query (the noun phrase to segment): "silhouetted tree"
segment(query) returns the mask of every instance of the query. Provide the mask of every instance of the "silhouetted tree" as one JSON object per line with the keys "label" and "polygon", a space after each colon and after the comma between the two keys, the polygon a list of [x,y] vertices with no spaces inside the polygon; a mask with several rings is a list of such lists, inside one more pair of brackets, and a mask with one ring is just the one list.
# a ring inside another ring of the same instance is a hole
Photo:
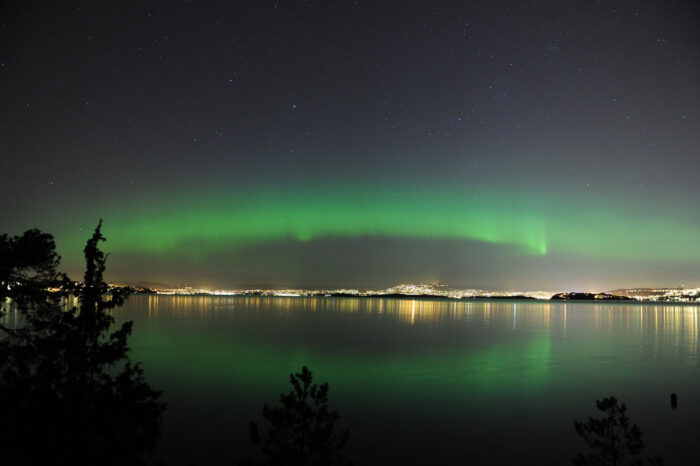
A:
{"label": "silhouetted tree", "polygon": [[35,304],[47,298],[47,288],[60,283],[61,275],[57,271],[60,259],[55,250],[55,244],[52,236],[35,229],[26,231],[22,236],[9,237],[5,234],[0,235],[0,301],[10,298],[26,307],[30,299]]}
{"label": "silhouetted tree", "polygon": [[[640,455],[644,447],[639,426],[631,425],[626,414],[627,409],[624,403],[618,405],[618,400],[612,396],[596,402],[597,408],[605,413],[605,417],[598,419],[591,417],[585,422],[574,421],[575,431],[585,440],[587,445],[595,452],[584,454],[580,454],[574,460],[574,464],[578,466],[603,466],[642,465],[646,462]],[[662,465],[661,458],[651,459],[647,458],[647,464]]]}
{"label": "silhouetted tree", "polygon": [[350,436],[346,429],[338,433],[334,432],[336,422],[340,417],[337,411],[328,411],[328,383],[313,384],[312,373],[305,365],[300,373],[290,375],[290,382],[293,388],[290,393],[280,395],[281,406],[271,407],[265,404],[263,408],[263,416],[270,424],[266,438],[261,441],[256,422],[250,424],[250,433],[253,443],[260,445],[266,459],[262,464],[277,466],[301,466],[342,465],[350,463],[342,457],[341,452]]}
{"label": "silhouetted tree", "polygon": [[[59,260],[52,237],[32,229],[19,238],[0,237],[0,254],[13,260],[3,266],[1,280],[9,284],[8,296],[21,316],[20,326],[0,326],[4,336],[0,336],[0,398],[4,401],[0,414],[0,434],[4,445],[12,446],[1,451],[8,464],[107,464],[143,464],[143,454],[151,450],[160,434],[160,422],[165,405],[159,401],[160,394],[144,381],[141,367],[129,361],[127,339],[132,330],[132,322],[126,322],[113,331],[114,318],[109,312],[124,303],[128,293],[120,289],[107,296],[107,286],[103,278],[106,257],[97,244],[102,241],[101,220],[84,250],[86,270],[82,286],[71,290],[67,279],[56,272]],[[66,290],[77,294],[80,307],[64,310],[62,304],[63,293],[48,293],[45,286],[58,284],[60,278]]]}

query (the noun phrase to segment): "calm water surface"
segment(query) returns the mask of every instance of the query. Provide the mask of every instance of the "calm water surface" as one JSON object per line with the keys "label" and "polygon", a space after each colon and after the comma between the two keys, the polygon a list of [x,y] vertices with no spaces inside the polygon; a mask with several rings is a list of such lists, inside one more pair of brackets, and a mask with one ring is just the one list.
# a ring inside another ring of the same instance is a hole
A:
{"label": "calm water surface", "polygon": [[[331,407],[341,412],[340,424],[352,433],[346,452],[358,465],[391,464],[567,464],[585,444],[574,432],[573,422],[595,414],[594,400],[613,394],[628,404],[630,419],[641,427],[649,455],[661,454],[668,464],[696,464],[697,439],[700,432],[700,369],[698,365],[698,306],[517,302],[464,302],[400,299],[133,296],[117,315],[119,320],[135,320],[131,357],[142,362],[149,382],[161,389],[169,406],[165,416],[164,435],[156,455],[172,465],[234,464],[239,457],[252,454],[247,431],[249,420],[259,420],[262,404],[276,402],[280,393],[289,391],[288,374],[308,365],[318,381],[329,381]],[[678,410],[670,409],[670,392],[678,393]]]}

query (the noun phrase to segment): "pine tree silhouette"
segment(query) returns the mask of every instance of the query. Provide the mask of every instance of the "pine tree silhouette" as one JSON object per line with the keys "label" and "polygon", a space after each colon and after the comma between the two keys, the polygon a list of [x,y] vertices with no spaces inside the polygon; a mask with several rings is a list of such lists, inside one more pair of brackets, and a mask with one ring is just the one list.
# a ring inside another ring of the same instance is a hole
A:
{"label": "pine tree silhouette", "polygon": [[344,465],[350,463],[342,457],[341,452],[349,437],[349,432],[345,430],[335,433],[335,424],[340,416],[336,411],[328,411],[328,382],[318,385],[313,383],[312,373],[305,365],[300,373],[290,374],[290,382],[293,388],[288,394],[281,394],[280,399],[281,406],[271,407],[265,404],[263,408],[263,416],[270,425],[266,438],[261,440],[256,422],[250,424],[250,433],[253,443],[260,445],[266,460],[261,463],[273,466],[301,466]]}
{"label": "pine tree silhouette", "polygon": [[[585,422],[574,421],[575,431],[585,440],[587,445],[595,452],[584,454],[580,453],[574,460],[575,466],[604,466],[641,465],[645,464],[645,459],[640,456],[644,446],[641,436],[641,429],[635,425],[631,425],[626,413],[628,407],[623,403],[618,405],[618,400],[613,396],[596,401],[597,408],[605,413],[605,417],[598,419],[591,417]],[[662,465],[661,458],[652,459],[646,458],[647,464]]]}
{"label": "pine tree silhouette", "polygon": [[[144,381],[142,368],[129,360],[127,339],[132,330],[132,321],[113,329],[114,319],[110,312],[124,303],[128,293],[122,289],[109,292],[103,276],[107,256],[97,246],[103,240],[100,222],[84,250],[86,270],[82,286],[77,287],[56,271],[59,259],[51,236],[32,230],[19,237],[0,236],[0,254],[13,261],[5,263],[0,281],[10,285],[6,295],[13,300],[5,312],[18,312],[20,325],[0,327],[5,336],[0,339],[0,399],[11,400],[0,412],[0,434],[4,444],[13,446],[2,450],[8,464],[95,464],[110,465],[143,464],[143,456],[152,449],[160,434],[161,417],[166,405],[159,401],[160,394]],[[63,299],[67,293],[76,293],[80,305],[64,311]],[[62,285],[63,293],[49,293],[46,287]]]}

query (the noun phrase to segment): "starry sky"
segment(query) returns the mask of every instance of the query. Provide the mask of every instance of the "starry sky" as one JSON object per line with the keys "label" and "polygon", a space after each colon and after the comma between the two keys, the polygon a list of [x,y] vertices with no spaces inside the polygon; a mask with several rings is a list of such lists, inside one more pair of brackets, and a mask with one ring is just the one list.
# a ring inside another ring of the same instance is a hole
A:
{"label": "starry sky", "polygon": [[401,282],[440,281],[458,287],[560,290],[598,290],[636,286],[700,286],[700,93],[699,9],[692,1],[410,2],[246,1],[4,3],[0,15],[0,231],[15,234],[34,227],[54,234],[64,269],[77,279],[81,274],[81,248],[101,217],[109,253],[107,279],[218,287],[387,287]]}

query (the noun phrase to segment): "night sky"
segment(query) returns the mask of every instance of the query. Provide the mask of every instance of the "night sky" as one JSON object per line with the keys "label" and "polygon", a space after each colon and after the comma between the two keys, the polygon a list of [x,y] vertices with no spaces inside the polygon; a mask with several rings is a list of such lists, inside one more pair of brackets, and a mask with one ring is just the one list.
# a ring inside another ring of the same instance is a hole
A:
{"label": "night sky", "polygon": [[64,269],[77,279],[81,274],[81,249],[100,218],[104,218],[109,279],[218,287],[261,286],[338,286],[380,288],[402,282],[441,281],[457,287],[598,290],[627,286],[700,286],[700,35],[696,2],[625,1],[479,2],[259,1],[86,2],[5,3],[0,14],[0,232],[16,234],[33,227],[55,234]]}

